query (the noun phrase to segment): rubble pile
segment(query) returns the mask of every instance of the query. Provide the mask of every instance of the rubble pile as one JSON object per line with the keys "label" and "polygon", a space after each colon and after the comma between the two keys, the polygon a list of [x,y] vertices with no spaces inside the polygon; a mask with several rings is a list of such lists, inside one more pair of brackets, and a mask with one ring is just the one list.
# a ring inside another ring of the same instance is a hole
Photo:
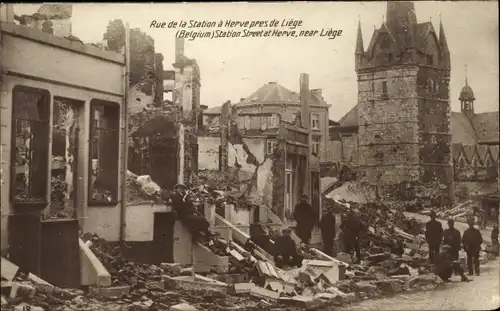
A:
{"label": "rubble pile", "polygon": [[[452,209],[444,207],[438,209],[434,209],[438,218],[445,219],[451,218],[465,222],[467,217],[473,215],[473,206],[479,206],[479,204],[474,204],[471,200],[467,200],[456,205]],[[420,212],[425,215],[430,214],[431,210],[427,209]]]}
{"label": "rubble pile", "polygon": [[160,267],[155,265],[140,264],[129,260],[122,255],[120,246],[115,243],[110,243],[94,234],[85,233],[81,236],[82,240],[89,244],[89,246],[92,251],[101,262],[111,275],[113,286],[122,285],[134,285],[139,282],[152,281],[159,281],[162,279],[162,275],[179,276],[181,272],[177,269],[172,269],[168,265]]}
{"label": "rubble pile", "polygon": [[127,194],[126,192],[127,205],[135,205],[147,202],[155,201],[155,202],[159,201],[159,198],[157,190],[159,186],[149,179],[146,179],[150,176],[139,176],[127,170],[126,187]]}

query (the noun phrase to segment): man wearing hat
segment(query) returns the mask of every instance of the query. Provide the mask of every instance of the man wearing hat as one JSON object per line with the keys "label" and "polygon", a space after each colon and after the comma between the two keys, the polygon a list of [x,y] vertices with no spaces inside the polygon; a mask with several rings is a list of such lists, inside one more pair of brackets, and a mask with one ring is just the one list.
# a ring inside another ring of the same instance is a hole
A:
{"label": "man wearing hat", "polygon": [[173,209],[177,214],[178,219],[189,229],[192,234],[194,239],[198,240],[204,238],[208,239],[212,236],[209,230],[210,225],[206,218],[198,215],[193,203],[189,198],[186,193],[187,187],[182,184],[176,184],[174,187],[174,192],[170,197]]}
{"label": "man wearing hat", "polygon": [[473,269],[478,277],[480,273],[479,268],[479,253],[481,249],[481,245],[483,241],[481,233],[478,229],[474,227],[474,219],[469,217],[468,221],[469,228],[465,230],[465,231],[462,237],[462,243],[465,250],[467,254],[467,262],[469,275],[473,275]]}
{"label": "man wearing hat", "polygon": [[440,222],[436,220],[436,213],[432,210],[430,214],[431,220],[426,223],[425,237],[429,247],[429,262],[434,264],[435,257],[439,254],[439,249],[443,236],[443,230],[442,226]]}
{"label": "man wearing hat", "polygon": [[360,220],[355,215],[352,210],[348,210],[345,219],[342,220],[340,227],[342,231],[342,238],[345,252],[351,256],[353,250],[355,251],[356,257],[356,261],[359,262],[363,259],[361,258],[360,245],[360,234],[362,230],[362,224]]}
{"label": "man wearing hat", "polygon": [[454,260],[458,260],[459,252],[461,245],[461,235],[459,231],[455,228],[454,227],[454,221],[451,217],[448,221],[448,227],[443,233],[443,244],[448,245],[451,247],[450,253],[451,252],[452,253]]}
{"label": "man wearing hat", "polygon": [[274,260],[278,268],[283,268],[284,266],[293,267],[300,267],[302,264],[303,257],[298,253],[296,244],[291,237],[291,228],[286,228],[282,230],[282,235],[275,240],[275,249]]}
{"label": "man wearing hat", "polygon": [[465,275],[463,270],[459,262],[453,258],[455,256],[452,252],[452,247],[448,245],[443,245],[440,253],[436,256],[435,261],[434,273],[441,278],[444,282],[450,282],[449,278],[452,276],[453,272],[461,276],[461,281],[464,282],[470,281]]}

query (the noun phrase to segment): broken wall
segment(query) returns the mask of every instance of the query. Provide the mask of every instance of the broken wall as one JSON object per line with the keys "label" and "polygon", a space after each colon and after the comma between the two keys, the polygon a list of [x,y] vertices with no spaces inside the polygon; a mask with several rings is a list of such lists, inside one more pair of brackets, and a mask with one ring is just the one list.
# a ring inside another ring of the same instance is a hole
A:
{"label": "broken wall", "polygon": [[[220,137],[208,136],[202,136],[198,138],[199,153],[198,164],[200,170],[219,170],[219,159]],[[256,165],[247,163],[247,154],[244,150],[242,145],[233,145],[228,142],[228,163],[229,167],[237,167],[241,164],[241,170],[254,173]],[[246,144],[259,163],[263,163],[265,155],[266,139],[263,137],[259,138],[243,138],[243,140]]]}
{"label": "broken wall", "polygon": [[[90,100],[97,99],[116,103],[121,105],[123,98],[123,80],[124,60],[123,55],[104,51],[94,46],[88,45],[76,45],[67,40],[25,27],[11,24],[3,23],[1,29],[1,48],[0,53],[2,68],[2,72],[9,71],[18,72],[20,76],[13,76],[2,74],[0,87],[1,129],[0,139],[2,148],[2,158],[1,217],[2,221],[1,248],[6,249],[8,242],[8,217],[15,212],[14,206],[10,200],[11,178],[10,172],[13,101],[12,95],[13,89],[17,85],[49,91],[52,97],[63,97],[84,103],[81,116],[82,120],[79,136],[80,145],[78,149],[78,157],[77,161],[78,173],[76,188],[79,193],[78,210],[79,221],[84,224],[87,220],[89,165],[89,148]],[[120,211],[117,205],[93,207],[94,211]],[[47,150],[48,159],[52,146],[52,141],[48,139]],[[45,166],[50,173],[53,164],[51,160]],[[118,166],[122,163],[121,149],[118,156]],[[48,137],[52,137],[52,129],[50,125]],[[118,180],[118,198],[121,195]],[[89,223],[88,228],[92,229],[93,224]],[[29,79],[29,75],[38,79]],[[123,120],[124,112],[119,116]],[[119,220],[119,213],[114,216]],[[120,132],[120,142],[123,134]],[[94,218],[100,221],[98,215]]]}

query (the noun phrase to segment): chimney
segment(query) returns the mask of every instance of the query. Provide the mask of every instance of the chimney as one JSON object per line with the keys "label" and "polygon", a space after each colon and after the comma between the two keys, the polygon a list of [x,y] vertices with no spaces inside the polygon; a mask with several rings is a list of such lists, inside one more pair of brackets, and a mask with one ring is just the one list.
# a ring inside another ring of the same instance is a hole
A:
{"label": "chimney", "polygon": [[309,111],[309,97],[310,93],[309,88],[309,75],[303,72],[300,76],[300,95],[301,117],[301,126],[307,129],[309,129],[310,118]]}
{"label": "chimney", "polygon": [[182,62],[182,61],[184,57],[184,38],[176,38],[175,41],[175,62],[178,63]]}

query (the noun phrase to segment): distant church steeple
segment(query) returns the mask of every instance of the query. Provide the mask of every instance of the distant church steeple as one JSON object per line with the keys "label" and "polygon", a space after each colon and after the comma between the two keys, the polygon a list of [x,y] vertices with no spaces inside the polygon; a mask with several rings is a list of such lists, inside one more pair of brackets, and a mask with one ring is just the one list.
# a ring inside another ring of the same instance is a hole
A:
{"label": "distant church steeple", "polygon": [[472,89],[468,84],[467,69],[467,65],[465,65],[465,84],[462,89],[460,93],[459,99],[461,103],[461,111],[465,113],[470,117],[474,115],[474,104],[475,98],[474,93]]}

